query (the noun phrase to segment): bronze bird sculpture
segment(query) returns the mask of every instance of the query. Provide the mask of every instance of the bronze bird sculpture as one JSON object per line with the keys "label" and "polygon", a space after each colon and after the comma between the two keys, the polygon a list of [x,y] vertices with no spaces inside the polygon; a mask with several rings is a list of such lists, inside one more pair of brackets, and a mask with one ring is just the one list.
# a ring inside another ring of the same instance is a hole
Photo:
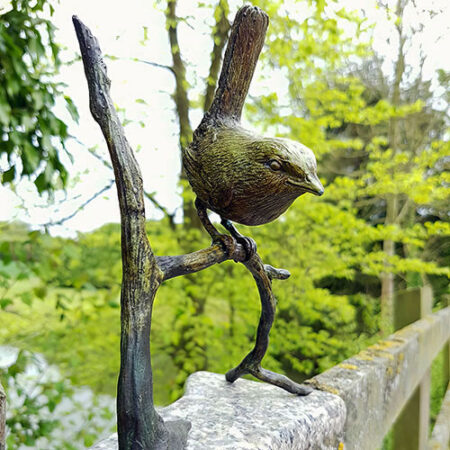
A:
{"label": "bronze bird sculpture", "polygon": [[196,206],[200,220],[214,241],[220,242],[229,253],[230,237],[219,233],[208,219],[207,209],[214,211],[222,217],[222,223],[235,239],[241,242],[249,259],[256,248],[254,241],[239,234],[231,221],[247,225],[261,225],[272,221],[284,213],[296,198],[307,192],[322,196],[324,189],[316,174],[316,161],[313,152],[302,144],[287,139],[260,137],[240,126],[240,116],[261,49],[268,24],[268,15],[256,7],[247,4],[239,10],[232,27],[214,100],[194,134],[193,141],[182,153],[184,170],[197,197]]}
{"label": "bronze bird sculpture", "polygon": [[292,140],[281,138],[270,138],[258,136],[243,128],[235,122],[228,123],[221,121],[212,126],[201,127],[197,130],[192,144],[183,151],[183,164],[188,179],[197,197],[196,204],[200,219],[214,241],[222,241],[221,236],[208,219],[206,209],[210,209],[220,215],[223,224],[237,240],[244,244],[249,258],[256,247],[253,241],[240,235],[230,221],[248,225],[260,225],[273,221],[286,211],[296,198],[307,192],[321,196],[324,189],[316,174],[317,167],[314,154],[309,148]]}

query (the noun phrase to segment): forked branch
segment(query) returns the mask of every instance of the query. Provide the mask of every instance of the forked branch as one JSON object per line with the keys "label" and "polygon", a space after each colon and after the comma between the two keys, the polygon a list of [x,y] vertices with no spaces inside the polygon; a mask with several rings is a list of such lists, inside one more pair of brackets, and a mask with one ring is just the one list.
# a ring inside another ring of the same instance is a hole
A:
{"label": "forked branch", "polygon": [[110,84],[98,42],[89,29],[76,17],[72,17],[79,43],[89,90],[90,109],[94,118],[100,126],[108,146],[115,177],[118,194],[121,218],[122,263],[123,270],[121,294],[121,358],[117,397],[117,417],[119,448],[123,450],[136,449],[183,449],[190,424],[178,423],[165,424],[154,408],[152,373],[150,354],[150,336],[152,308],[154,299],[162,277],[146,235],[143,187],[141,173],[131,148],[127,141],[109,92]]}
{"label": "forked branch", "polygon": [[266,382],[280,387],[296,395],[306,395],[313,391],[307,386],[298,384],[283,375],[272,372],[261,367],[261,362],[267,350],[269,342],[269,334],[274,320],[276,308],[276,300],[273,294],[271,283],[271,278],[286,279],[290,273],[282,269],[275,269],[271,266],[264,265],[259,255],[256,252],[249,261],[243,263],[252,274],[257,285],[261,301],[261,314],[254,348],[242,361],[237,367],[227,372],[226,377],[227,381],[233,382],[243,375],[250,374],[256,378]]}
{"label": "forked branch", "polygon": [[[162,282],[171,278],[199,271],[227,260],[244,263],[255,279],[260,295],[262,307],[261,316],[254,348],[238,367],[228,372],[226,376],[230,382],[247,373],[296,394],[305,395],[308,388],[298,385],[285,377],[261,368],[261,361],[267,349],[269,332],[275,316],[275,299],[272,292],[271,279],[287,279],[290,272],[264,265],[257,252],[246,262],[247,252],[238,242],[232,249],[225,251],[219,244],[185,255],[155,257],[146,235],[143,185],[140,170],[131,148],[126,138],[109,92],[110,84],[98,42],[87,27],[77,18],[73,17],[89,89],[90,108],[94,118],[100,126],[107,143],[115,176],[121,216],[123,273],[121,297],[121,366],[118,384],[117,405],[119,449],[180,449],[184,447],[190,425],[184,421],[165,423],[155,410],[153,402],[153,388],[150,355],[150,334],[152,307],[157,290]],[[263,42],[268,23],[267,15],[256,7],[244,6],[238,13],[234,22],[217,91],[212,105],[203,122],[211,122],[226,118],[238,121]],[[170,5],[174,6],[176,0],[171,0]]]}

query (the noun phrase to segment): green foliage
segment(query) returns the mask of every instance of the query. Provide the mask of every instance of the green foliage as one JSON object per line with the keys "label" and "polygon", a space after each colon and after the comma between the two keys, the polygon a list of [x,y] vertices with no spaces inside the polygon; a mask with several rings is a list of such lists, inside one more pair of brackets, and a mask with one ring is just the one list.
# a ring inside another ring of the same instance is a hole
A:
{"label": "green foliage", "polygon": [[[417,276],[447,283],[449,272],[444,255],[436,258],[436,242],[448,242],[449,227],[443,205],[448,202],[448,174],[444,169],[449,144],[444,137],[449,114],[442,107],[443,97],[438,102],[428,83],[419,77],[400,88],[400,102],[393,104],[390,95],[392,80],[380,70],[380,62],[361,37],[363,32],[370,31],[363,18],[336,8],[336,2],[330,1],[309,5],[300,22],[291,14],[269,2],[259,2],[263,8],[272,8],[267,47],[262,57],[267,69],[264,77],[283,76],[287,82],[288,93],[279,90],[260,97],[246,109],[256,126],[302,142],[313,150],[318,158],[319,175],[325,179],[326,190],[319,210],[309,199],[304,208],[309,222],[314,221],[314,228],[300,221],[295,222],[298,234],[314,239],[313,232],[323,224],[323,237],[308,249],[309,261],[320,248],[343,237],[342,248],[351,247],[354,254],[323,262],[336,268],[335,278],[342,279],[340,269],[357,284],[356,278],[362,276],[381,277],[387,272],[399,275],[398,288],[416,285]],[[388,241],[394,242],[394,254],[386,254],[383,244]],[[439,79],[443,87],[449,82],[442,70]],[[285,38],[286,34],[296,38],[292,40]],[[344,28],[355,32],[343,32]],[[379,295],[378,289],[371,294]],[[360,68],[351,71],[351,66]]]}
{"label": "green foliage", "polygon": [[[280,220],[262,227],[239,229],[255,239],[264,262],[290,270],[292,277],[286,281],[274,281],[274,291],[278,301],[277,314],[264,366],[301,381],[332,366],[380,338],[380,292],[382,275],[387,271],[396,275],[397,289],[432,282],[437,303],[448,288],[448,174],[444,169],[450,146],[446,140],[447,114],[436,109],[430,85],[418,79],[402,87],[400,104],[394,104],[377,59],[360,37],[371,28],[358,14],[340,8],[336,1],[296,2],[301,14],[286,13],[282,1],[257,1],[272,17],[262,58],[262,81],[271,84],[265,95],[252,99],[246,108],[247,116],[260,130],[298,140],[314,150],[327,193],[319,199],[306,195],[298,200]],[[114,395],[119,361],[120,226],[109,224],[91,233],[79,234],[76,239],[55,238],[17,224],[0,224],[0,322],[8,324],[0,329],[0,341],[40,352],[77,385],[89,385],[97,392]],[[164,283],[158,293],[154,309],[151,338],[156,403],[166,404],[180,396],[186,377],[198,369],[222,373],[237,364],[252,347],[259,318],[259,298],[254,282],[242,265],[227,262],[196,274]],[[183,226],[167,219],[148,222],[147,229],[154,252],[159,255],[178,254],[208,246],[209,238],[186,218]],[[50,163],[47,190],[60,168],[51,158],[59,158],[59,153],[43,149],[29,174],[42,179]],[[48,66],[33,66],[33,59],[21,61],[38,79],[47,94],[59,88],[38,77],[49,70]],[[34,133],[64,137],[66,132],[48,112],[47,130]],[[10,164],[28,156],[19,144],[11,152]],[[20,14],[32,16],[40,9],[12,10],[14,20],[26,20]],[[49,101],[39,108],[33,96],[28,96],[27,114],[53,104]],[[396,220],[387,220],[388,205],[394,197],[398,207]],[[26,120],[9,127],[23,140]],[[42,43],[51,37],[51,28],[47,38],[31,33],[21,47],[28,48],[32,36]],[[194,194],[183,184],[183,204],[192,204]],[[387,256],[383,246],[386,241],[394,242],[394,253]],[[439,71],[439,82],[448,88],[448,74]],[[286,82],[276,91],[272,79],[275,75]],[[48,64],[46,44],[38,64]],[[0,46],[3,34],[11,28],[0,24]],[[32,26],[45,31],[45,20]],[[393,127],[399,127],[401,140],[392,133]],[[13,172],[6,172],[3,181],[11,181]],[[16,420],[23,421],[26,414],[22,409]],[[28,84],[19,92],[27,94]],[[49,390],[50,398],[58,393]]]}
{"label": "green foliage", "polygon": [[[97,392],[114,394],[118,364],[119,330],[118,289],[120,278],[119,225],[107,225],[91,233],[80,234],[76,240],[56,238],[34,232],[36,239],[29,249],[29,254],[33,255],[32,278],[18,282],[12,292],[13,303],[6,305],[3,314],[9,326],[0,331],[0,338],[3,342],[43,353],[52,362],[64,369],[74,383],[92,385]],[[228,262],[192,276],[171,280],[162,286],[157,296],[152,327],[152,349],[156,374],[155,394],[157,402],[166,403],[180,395],[186,377],[194,371],[204,369],[223,373],[238,362],[253,345],[260,309],[258,294],[252,278],[242,266]],[[300,246],[294,223],[300,219],[307,223],[308,216],[294,208],[290,219],[256,229],[252,236],[260,243],[261,256],[272,264],[289,268],[293,274],[289,281],[275,283],[274,287],[279,303],[278,316],[272,335],[270,351],[265,361],[266,367],[287,372],[297,379],[303,379],[340,361],[363,345],[364,337],[371,336],[376,330],[373,320],[363,319],[371,316],[374,307],[361,296],[332,296],[328,290],[316,287],[313,282],[336,272],[330,267],[324,270],[323,261],[327,248],[309,265],[303,264],[311,250],[324,237],[320,235]],[[180,252],[178,238],[185,236],[185,227],[178,225],[175,232],[166,221],[147,223],[156,254],[175,254]],[[42,301],[35,298],[30,306],[23,304],[18,293],[29,291],[32,285],[41,286],[43,280],[47,288]],[[341,249],[338,242],[332,251],[328,247],[328,255],[334,254],[336,262]],[[287,244],[280,249],[278,236],[285,234]],[[190,242],[198,248],[208,244],[206,240]],[[342,268],[342,277],[351,276]],[[44,329],[40,324],[45,320],[47,325]],[[347,252],[350,259],[352,252],[351,247]]]}
{"label": "green foliage", "polygon": [[[0,226],[0,310],[5,309],[15,301],[19,301],[29,306],[34,298],[42,298],[45,294],[45,286],[36,279],[30,263],[30,254],[29,254],[31,243],[36,237],[36,233],[30,232],[24,224],[17,223],[13,224],[8,224],[2,223]],[[25,289],[18,286],[25,281],[28,281]]]}
{"label": "green foliage", "polygon": [[44,418],[41,411],[46,408],[50,413],[54,412],[56,406],[65,396],[70,395],[64,383],[51,380],[41,383],[37,389],[30,389],[23,376],[30,359],[31,355],[22,351],[19,354],[15,363],[8,367],[6,371],[1,375],[6,379],[8,392],[12,388],[20,400],[16,406],[13,403],[9,408],[8,413],[9,417],[6,422],[7,427],[11,430],[8,439],[8,446],[11,448],[18,448],[21,444],[29,447],[35,446],[37,438],[44,436],[50,436],[52,431],[58,426],[59,421],[53,418]]}
{"label": "green foliage", "polygon": [[[67,125],[51,111],[58,97],[62,97],[62,84],[54,81],[54,77],[61,63],[58,46],[54,41],[54,25],[45,17],[48,12],[52,13],[53,7],[50,1],[42,0],[31,2],[20,0],[13,0],[11,10],[1,16],[0,27],[0,154],[3,164],[8,164],[2,175],[2,183],[12,183],[21,177],[25,176],[31,179],[39,192],[51,191],[56,187],[64,187],[68,176],[61,153],[65,151],[64,141],[68,136]],[[73,118],[77,120],[77,110],[69,97],[65,96],[66,105]]]}
{"label": "green foliage", "polygon": [[114,400],[90,396],[79,389],[73,388],[68,382],[63,380],[55,368],[49,367],[41,357],[26,351],[20,351],[11,363],[0,369],[0,378],[6,389],[8,397],[8,406],[6,423],[7,429],[7,447],[12,450],[24,447],[73,450],[84,448],[92,445],[100,433],[104,435],[111,432],[114,421],[114,415],[111,409]]}

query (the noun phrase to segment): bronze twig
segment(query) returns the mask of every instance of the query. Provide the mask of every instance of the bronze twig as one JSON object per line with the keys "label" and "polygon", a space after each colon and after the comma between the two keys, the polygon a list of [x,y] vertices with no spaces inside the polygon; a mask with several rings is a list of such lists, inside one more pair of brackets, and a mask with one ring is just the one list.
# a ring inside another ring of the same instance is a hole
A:
{"label": "bronze twig", "polygon": [[[150,331],[154,298],[162,282],[178,276],[194,273],[227,260],[243,263],[253,276],[258,287],[262,309],[254,348],[237,367],[226,374],[226,379],[232,382],[246,373],[298,395],[305,395],[311,392],[309,388],[295,383],[284,376],[262,369],[261,363],[268,346],[270,330],[274,320],[276,303],[271,286],[272,279],[287,279],[290,272],[264,265],[252,241],[240,235],[230,222],[223,222],[234,237],[219,234],[209,222],[203,202],[198,202],[203,220],[214,239],[210,247],[185,255],[155,257],[146,234],[143,184],[140,169],[125,135],[110,95],[110,83],[97,39],[78,18],[72,17],[79,43],[88,86],[91,113],[100,126],[107,144],[114,172],[120,207],[123,275],[121,294],[121,363],[118,383],[117,408],[119,449],[182,449],[190,426],[185,420],[165,424],[154,408],[152,374],[150,354]],[[268,16],[258,8],[244,6],[238,13],[232,28],[217,91],[213,103],[195,134],[194,147],[205,132],[214,140],[214,127],[233,121],[237,125],[263,42],[268,23]],[[323,190],[314,172],[302,185],[320,194]]]}

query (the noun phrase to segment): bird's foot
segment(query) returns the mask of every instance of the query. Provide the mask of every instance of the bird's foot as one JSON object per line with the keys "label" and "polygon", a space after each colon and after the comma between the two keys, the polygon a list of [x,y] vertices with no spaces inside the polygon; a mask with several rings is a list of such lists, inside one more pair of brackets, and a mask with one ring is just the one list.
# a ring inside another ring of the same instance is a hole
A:
{"label": "bird's foot", "polygon": [[251,238],[244,236],[240,233],[238,231],[231,221],[227,219],[222,218],[221,224],[228,230],[236,241],[243,246],[246,253],[246,257],[244,262],[249,260],[257,251],[257,246],[255,241]]}
{"label": "bird's foot", "polygon": [[243,237],[242,235],[235,238],[237,242],[243,246],[246,254],[246,257],[244,261],[246,261],[250,260],[253,255],[257,252],[257,246],[256,242],[252,238],[244,236]]}
{"label": "bird's foot", "polygon": [[235,253],[237,242],[235,238],[227,234],[216,234],[213,238],[212,243],[215,244],[219,244],[228,257],[233,257],[231,256]]}

